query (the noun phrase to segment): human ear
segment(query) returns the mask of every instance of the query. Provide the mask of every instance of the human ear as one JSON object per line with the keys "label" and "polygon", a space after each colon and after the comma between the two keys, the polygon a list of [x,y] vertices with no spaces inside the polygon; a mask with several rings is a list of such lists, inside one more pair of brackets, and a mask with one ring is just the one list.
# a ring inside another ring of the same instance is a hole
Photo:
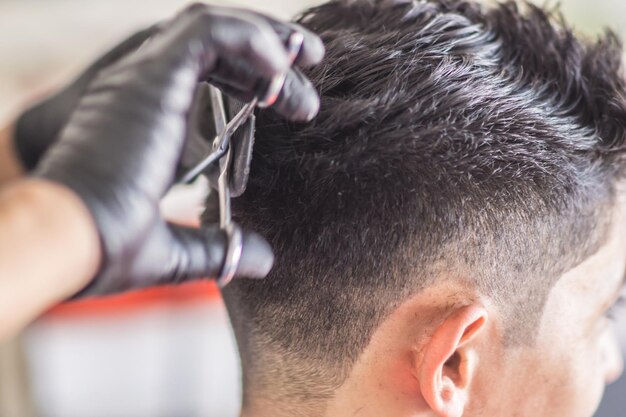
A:
{"label": "human ear", "polygon": [[461,417],[464,412],[468,398],[468,392],[477,364],[477,352],[472,342],[484,328],[488,316],[485,308],[479,305],[469,305],[456,310],[441,323],[423,348],[420,360],[416,363],[421,393],[424,399],[431,409],[440,417]]}

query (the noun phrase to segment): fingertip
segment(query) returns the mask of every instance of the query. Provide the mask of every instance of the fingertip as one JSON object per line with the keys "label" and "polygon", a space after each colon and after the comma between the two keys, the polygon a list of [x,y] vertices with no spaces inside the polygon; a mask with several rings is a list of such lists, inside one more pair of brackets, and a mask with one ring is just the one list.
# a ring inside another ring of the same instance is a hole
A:
{"label": "fingertip", "polygon": [[321,39],[317,35],[313,35],[306,41],[308,41],[306,49],[306,59],[302,59],[302,65],[306,65],[306,66],[319,64],[323,60],[325,53],[325,47]]}
{"label": "fingertip", "polygon": [[237,273],[238,277],[257,279],[261,279],[266,277],[272,269],[274,261],[274,255],[271,247],[268,242],[255,232],[245,232],[243,239],[243,250]]}
{"label": "fingertip", "polygon": [[287,75],[283,87],[276,101],[271,107],[275,112],[292,121],[301,122],[310,121],[318,113],[320,105],[320,98],[312,83],[305,77],[299,69],[293,68]]}
{"label": "fingertip", "polygon": [[309,94],[309,95],[306,107],[306,115],[302,121],[309,122],[315,118],[319,112],[320,106],[320,97],[316,94]]}
{"label": "fingertip", "polygon": [[289,26],[292,32],[297,32],[303,35],[304,41],[300,52],[295,62],[299,66],[303,67],[315,65],[321,62],[325,54],[325,48],[321,39],[318,35],[298,24],[293,23]]}
{"label": "fingertip", "polygon": [[296,97],[292,97],[291,106],[285,106],[290,112],[284,115],[291,120],[297,122],[309,122],[318,114],[320,106],[320,99],[316,91],[312,89],[308,91],[303,91]]}

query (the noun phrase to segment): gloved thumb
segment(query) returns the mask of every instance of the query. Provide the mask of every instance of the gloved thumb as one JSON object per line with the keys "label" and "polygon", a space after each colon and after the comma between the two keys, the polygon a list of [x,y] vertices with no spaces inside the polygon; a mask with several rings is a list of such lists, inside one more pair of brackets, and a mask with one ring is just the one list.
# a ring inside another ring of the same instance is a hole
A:
{"label": "gloved thumb", "polygon": [[[227,234],[215,225],[200,229],[182,226],[170,223],[161,223],[146,238],[138,253],[129,254],[130,263],[119,263],[102,271],[89,285],[72,297],[74,299],[111,294],[160,284],[176,284],[206,278],[217,278],[222,274],[227,256],[228,250]],[[274,256],[269,244],[257,234],[243,232],[242,237],[242,251],[233,277],[264,278],[272,268]]]}
{"label": "gloved thumb", "polygon": [[[222,274],[225,264],[228,260],[228,243],[227,234],[217,226],[211,226],[198,229],[172,224],[168,224],[173,238],[173,247],[170,252],[171,256],[170,265],[177,270],[176,274],[178,282],[205,277],[216,278]],[[264,278],[270,271],[273,265],[274,257],[271,247],[260,235],[252,232],[242,232],[242,250],[235,273],[235,277],[250,278]]]}

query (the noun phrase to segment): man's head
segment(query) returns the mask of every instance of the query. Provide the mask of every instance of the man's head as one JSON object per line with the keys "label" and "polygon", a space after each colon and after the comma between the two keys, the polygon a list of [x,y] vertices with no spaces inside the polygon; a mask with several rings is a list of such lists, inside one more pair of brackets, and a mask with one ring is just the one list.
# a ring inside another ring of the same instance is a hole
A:
{"label": "man's head", "polygon": [[619,190],[626,142],[626,89],[621,74],[621,45],[610,33],[595,43],[577,39],[558,17],[535,7],[509,3],[486,9],[471,1],[355,1],[334,1],[305,12],[298,21],[323,37],[328,52],[323,63],[307,73],[321,93],[321,114],[310,124],[289,124],[266,112],[258,116],[255,150],[248,190],[232,207],[236,222],[267,237],[276,252],[276,267],[266,280],[234,282],[224,294],[238,339],[244,372],[245,411],[278,416],[406,416],[425,415],[483,417],[512,415],[587,417],[592,414],[605,381],[619,373],[620,366],[604,314],[616,296],[626,264],[626,230]]}

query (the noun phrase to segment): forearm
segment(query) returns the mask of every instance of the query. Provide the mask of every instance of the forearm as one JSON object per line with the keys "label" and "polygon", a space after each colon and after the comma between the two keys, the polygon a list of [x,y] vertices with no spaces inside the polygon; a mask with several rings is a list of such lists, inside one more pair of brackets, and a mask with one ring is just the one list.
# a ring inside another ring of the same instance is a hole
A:
{"label": "forearm", "polygon": [[31,179],[18,181],[0,190],[0,342],[20,330],[31,321],[53,305],[69,297],[84,287],[96,273],[100,260],[100,245],[98,235],[90,215],[83,203],[69,190],[53,183],[42,180]]}
{"label": "forearm", "polygon": [[13,125],[8,126],[0,129],[0,185],[23,176],[24,172],[23,168],[20,163],[17,156],[17,152],[14,146],[12,138],[13,130]]}

